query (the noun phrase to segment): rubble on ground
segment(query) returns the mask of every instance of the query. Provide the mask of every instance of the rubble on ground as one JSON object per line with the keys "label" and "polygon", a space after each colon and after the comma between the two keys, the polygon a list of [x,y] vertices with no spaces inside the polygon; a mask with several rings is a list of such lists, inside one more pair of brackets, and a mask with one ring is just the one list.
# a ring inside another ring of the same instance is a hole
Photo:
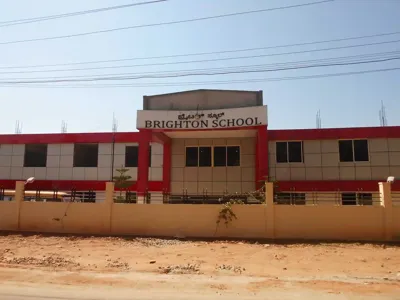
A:
{"label": "rubble on ground", "polygon": [[151,247],[155,247],[172,246],[180,244],[185,243],[184,241],[176,239],[168,239],[150,238],[136,238],[131,241],[133,242],[144,246]]}
{"label": "rubble on ground", "polygon": [[128,270],[130,269],[130,267],[128,263],[120,261],[120,259],[113,260],[109,259],[108,258],[108,262],[106,266],[108,268],[114,268]]}
{"label": "rubble on ground", "polygon": [[245,271],[245,268],[243,268],[239,266],[235,266],[222,264],[223,265],[217,265],[216,268],[217,270],[228,271],[233,271],[235,273],[240,273],[240,274]]}
{"label": "rubble on ground", "polygon": [[8,258],[4,256],[0,257],[0,263],[19,265],[29,265],[49,267],[79,267],[80,264],[68,259],[58,256],[51,255],[49,256],[44,256],[40,258],[29,256],[16,257]]}
{"label": "rubble on ground", "polygon": [[160,272],[164,274],[200,274],[200,266],[196,264],[188,264],[186,265],[172,265],[164,267],[159,267]]}

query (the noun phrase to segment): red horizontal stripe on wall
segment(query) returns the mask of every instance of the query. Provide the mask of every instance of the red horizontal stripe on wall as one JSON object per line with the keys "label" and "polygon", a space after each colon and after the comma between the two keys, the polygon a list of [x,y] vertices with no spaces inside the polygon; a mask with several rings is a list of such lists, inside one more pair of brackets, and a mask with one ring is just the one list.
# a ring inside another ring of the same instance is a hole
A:
{"label": "red horizontal stripe on wall", "polygon": [[[37,134],[20,134],[0,135],[0,144],[48,144],[83,143],[113,143],[113,133],[105,133],[69,133]],[[137,132],[119,132],[115,134],[115,142],[120,143],[126,143],[139,142],[141,133]]]}
{"label": "red horizontal stripe on wall", "polygon": [[[300,192],[307,192],[314,191],[318,192],[331,191],[356,191],[360,190],[369,191],[378,191],[379,189],[378,183],[381,181],[375,180],[359,181],[353,180],[355,181],[278,181],[277,183],[279,191],[283,191],[288,192],[292,190]],[[400,191],[400,182],[398,180],[392,184],[392,191]]]}
{"label": "red horizontal stripe on wall", "polygon": [[348,128],[305,129],[281,130],[268,130],[268,134],[269,140],[312,140],[335,139],[355,139],[364,138],[368,139],[377,138],[400,138],[400,126],[390,126],[386,127],[370,127]]}
{"label": "red horizontal stripe on wall", "polygon": [[[48,190],[50,191],[56,189],[60,191],[64,190],[66,191],[70,190],[74,188],[78,191],[86,191],[90,190],[99,191],[105,191],[106,181],[97,181],[63,180],[37,180],[32,183],[26,185],[26,190]],[[163,191],[163,181],[148,181],[148,191]],[[15,189],[15,180],[0,180],[0,188],[7,189]],[[129,188],[129,190],[136,191],[136,183]]]}

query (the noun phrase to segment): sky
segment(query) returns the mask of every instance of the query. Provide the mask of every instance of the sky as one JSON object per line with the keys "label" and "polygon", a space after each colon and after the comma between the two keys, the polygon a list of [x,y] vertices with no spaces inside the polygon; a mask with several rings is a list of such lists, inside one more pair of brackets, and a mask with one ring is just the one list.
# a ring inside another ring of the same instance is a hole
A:
{"label": "sky", "polygon": [[[400,0],[337,0],[316,5],[277,10],[192,22],[108,32],[100,34],[41,41],[5,44],[4,42],[73,34],[122,27],[167,22],[314,2],[319,0],[174,0],[85,15],[6,27],[1,27],[7,21],[73,12],[146,1],[112,0],[59,1],[49,0],[0,0],[0,98],[1,103],[0,134],[14,133],[17,119],[22,123],[22,133],[60,133],[62,120],[67,122],[67,132],[111,132],[113,113],[118,121],[118,131],[136,131],[136,111],[142,109],[143,96],[197,89],[262,90],[269,112],[268,129],[316,128],[316,111],[321,110],[322,128],[379,126],[379,112],[382,100],[386,109],[388,125],[400,126],[400,70],[308,79],[271,81],[267,79],[365,71],[400,67],[400,60],[354,65],[324,67],[264,72],[131,80],[115,82],[64,83],[60,84],[48,83],[40,87],[3,83],[14,78],[28,78],[36,80],[41,77],[50,78],[64,76],[98,76],[106,74],[158,72],[273,64],[388,52],[400,50]],[[38,68],[9,68],[37,65],[66,64],[80,62],[163,56],[268,47],[398,32],[399,34],[354,40],[239,52],[91,64]],[[325,51],[269,56],[264,55],[399,40],[394,43]],[[71,68],[105,67],[105,66],[125,66],[124,68],[64,71]],[[190,61],[259,55],[259,57],[203,62]],[[122,87],[104,87],[104,84],[135,84]],[[137,64],[154,64],[150,66],[125,67]],[[50,72],[26,73],[33,70],[41,70]],[[189,85],[184,82],[196,82],[202,85]],[[254,79],[264,79],[259,82],[250,82]],[[172,64],[184,61],[191,63]]]}

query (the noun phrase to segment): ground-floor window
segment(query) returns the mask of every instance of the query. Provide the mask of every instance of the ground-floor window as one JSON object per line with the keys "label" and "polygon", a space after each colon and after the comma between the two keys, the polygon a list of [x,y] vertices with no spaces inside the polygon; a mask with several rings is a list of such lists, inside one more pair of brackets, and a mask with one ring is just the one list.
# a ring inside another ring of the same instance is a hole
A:
{"label": "ground-floor window", "polygon": [[305,193],[277,193],[275,196],[274,202],[277,204],[288,205],[305,205],[306,203],[306,198]]}
{"label": "ground-floor window", "polygon": [[92,191],[87,191],[89,192],[75,192],[75,201],[77,201],[89,203],[95,203],[96,201],[96,193]]}
{"label": "ground-floor window", "polygon": [[342,205],[371,205],[373,204],[372,193],[342,193]]}
{"label": "ground-floor window", "polygon": [[126,202],[129,203],[137,203],[137,193],[135,192],[127,191],[126,194]]}

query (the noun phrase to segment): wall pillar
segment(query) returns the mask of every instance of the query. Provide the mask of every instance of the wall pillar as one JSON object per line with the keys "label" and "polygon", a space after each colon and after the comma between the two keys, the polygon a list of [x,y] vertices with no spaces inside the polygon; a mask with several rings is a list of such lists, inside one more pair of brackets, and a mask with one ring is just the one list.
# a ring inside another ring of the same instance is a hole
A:
{"label": "wall pillar", "polygon": [[139,141],[138,169],[137,178],[137,204],[145,204],[144,198],[148,187],[149,169],[150,149],[151,133],[150,131],[141,131],[141,137]]}
{"label": "wall pillar", "polygon": [[110,205],[114,203],[114,182],[106,182],[105,197],[105,203],[109,205]]}
{"label": "wall pillar", "polygon": [[17,181],[15,187],[15,199],[17,206],[17,230],[20,230],[20,219],[21,211],[24,199],[25,189],[25,182],[23,181]]}
{"label": "wall pillar", "polygon": [[267,126],[261,126],[257,128],[256,147],[255,163],[256,169],[256,189],[260,188],[267,179],[268,175],[268,141]]}
{"label": "wall pillar", "polygon": [[163,144],[163,191],[167,193],[171,192],[170,191],[171,175],[171,159],[172,155],[171,150],[171,142],[167,142]]}
{"label": "wall pillar", "polygon": [[266,237],[269,239],[274,239],[275,237],[275,225],[274,216],[275,212],[274,203],[274,184],[271,182],[265,182],[265,194],[266,200],[265,198],[266,208]]}
{"label": "wall pillar", "polygon": [[379,190],[380,194],[381,204],[384,208],[384,220],[385,240],[390,242],[393,238],[393,208],[392,204],[391,183],[389,182],[380,182],[379,185]]}
{"label": "wall pillar", "polygon": [[108,226],[110,234],[112,231],[112,212],[114,201],[114,182],[106,182],[105,194],[105,198],[104,205],[106,205],[108,212],[109,219],[108,220],[109,223]]}

